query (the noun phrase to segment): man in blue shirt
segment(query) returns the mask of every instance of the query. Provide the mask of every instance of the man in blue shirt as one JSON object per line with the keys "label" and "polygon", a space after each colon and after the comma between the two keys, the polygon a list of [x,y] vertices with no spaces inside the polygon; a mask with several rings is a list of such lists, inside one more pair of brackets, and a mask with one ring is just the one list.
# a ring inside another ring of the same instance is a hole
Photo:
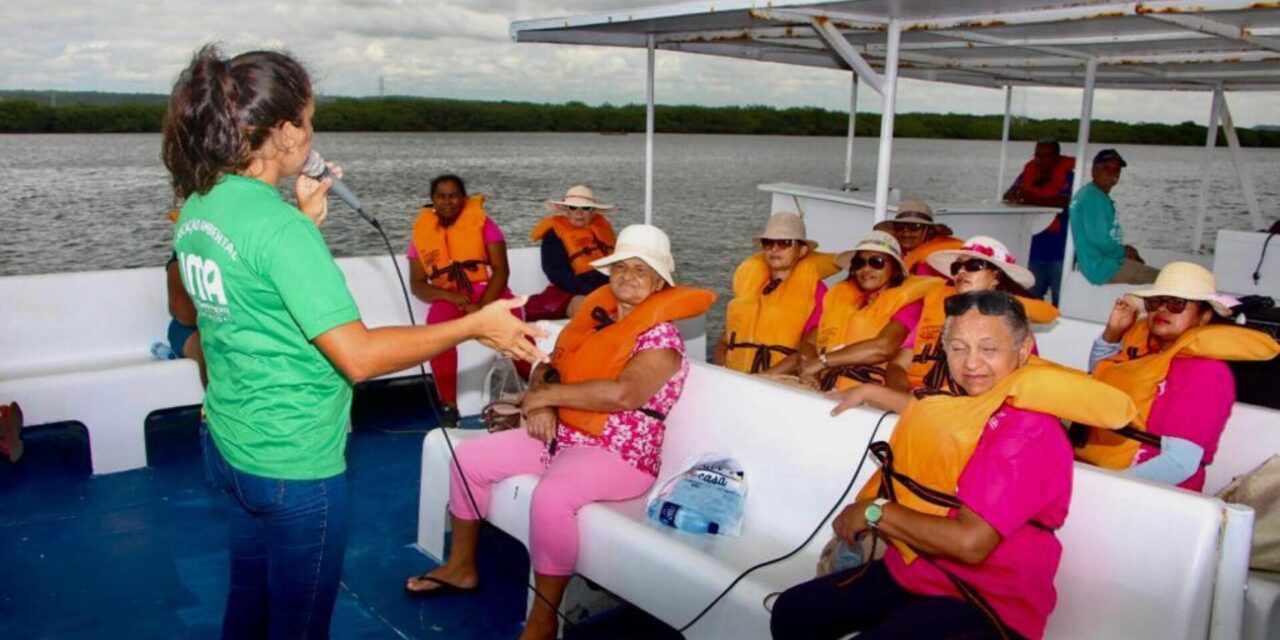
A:
{"label": "man in blue shirt", "polygon": [[1135,248],[1124,243],[1122,230],[1117,219],[1114,204],[1109,194],[1119,180],[1121,171],[1127,164],[1114,148],[1100,150],[1094,157],[1092,167],[1092,182],[1082,188],[1072,199],[1069,217],[1071,231],[1074,240],[1077,265],[1088,281],[1096,285],[1112,283],[1143,284],[1154,282],[1159,270],[1146,265]]}

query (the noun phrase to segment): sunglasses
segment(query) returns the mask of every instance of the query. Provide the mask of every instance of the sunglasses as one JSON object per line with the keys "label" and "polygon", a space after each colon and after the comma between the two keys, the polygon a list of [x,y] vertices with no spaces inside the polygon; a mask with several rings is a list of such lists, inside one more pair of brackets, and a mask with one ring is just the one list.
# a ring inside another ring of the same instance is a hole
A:
{"label": "sunglasses", "polygon": [[896,231],[903,232],[915,232],[924,231],[929,225],[923,223],[909,222],[893,222],[893,227]]}
{"label": "sunglasses", "polygon": [[864,258],[860,256],[855,256],[850,263],[850,267],[852,271],[857,271],[869,265],[872,269],[879,270],[884,270],[888,265],[888,261],[885,257],[875,256],[868,258]]}
{"label": "sunglasses", "polygon": [[794,246],[800,241],[793,239],[781,239],[761,238],[760,241],[761,247],[766,250],[776,248],[786,249]]}
{"label": "sunglasses", "polygon": [[1021,324],[1025,324],[1026,320],[1025,308],[1016,298],[1004,292],[996,291],[974,291],[969,293],[954,295],[946,299],[944,303],[945,316],[952,317],[963,315],[976,306],[979,313],[985,316],[1003,316],[1011,313],[1020,320]]}
{"label": "sunglasses", "polygon": [[564,208],[568,211],[578,212],[579,211],[593,211],[596,209],[591,206],[583,206],[565,205]]}
{"label": "sunglasses", "polygon": [[1171,314],[1178,314],[1183,312],[1190,301],[1186,299],[1169,296],[1153,296],[1144,298],[1144,308],[1149,313],[1153,313],[1162,307],[1166,308]]}
{"label": "sunglasses", "polygon": [[967,272],[978,272],[987,269],[995,269],[994,265],[985,260],[977,258],[972,258],[965,260],[957,260],[950,265],[950,272],[952,276],[957,276],[962,269]]}

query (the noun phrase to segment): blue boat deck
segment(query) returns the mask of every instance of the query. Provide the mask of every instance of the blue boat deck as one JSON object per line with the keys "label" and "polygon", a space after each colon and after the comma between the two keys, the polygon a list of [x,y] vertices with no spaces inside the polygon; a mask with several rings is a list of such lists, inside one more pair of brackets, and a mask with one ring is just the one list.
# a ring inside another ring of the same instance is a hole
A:
{"label": "blue boat deck", "polygon": [[[186,408],[155,415],[148,421],[148,468],[92,478],[83,429],[77,425],[55,425],[25,430],[26,455],[15,465],[0,461],[0,638],[217,638],[228,581],[226,501],[205,482],[197,437],[198,411]],[[490,527],[483,536],[480,550],[481,594],[416,600],[401,592],[405,576],[433,567],[433,562],[414,547],[422,432],[432,425],[418,385],[401,383],[359,390],[353,416],[355,428],[348,445],[351,521],[342,582],[331,627],[334,638],[463,638],[508,640],[519,636],[524,616],[529,559],[522,545]],[[671,629],[635,609],[625,608],[578,624],[565,635],[578,638],[673,638]]]}

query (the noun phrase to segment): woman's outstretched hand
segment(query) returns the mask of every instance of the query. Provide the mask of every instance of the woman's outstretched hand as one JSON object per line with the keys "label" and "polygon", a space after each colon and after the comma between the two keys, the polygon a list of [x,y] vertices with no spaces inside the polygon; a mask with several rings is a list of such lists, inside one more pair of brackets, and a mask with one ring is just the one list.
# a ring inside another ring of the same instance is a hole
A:
{"label": "woman's outstretched hand", "polygon": [[516,358],[532,363],[547,361],[547,355],[537,348],[533,340],[548,336],[547,332],[535,326],[524,322],[512,315],[512,311],[521,307],[525,304],[527,298],[523,297],[494,301],[467,317],[473,322],[473,334],[479,342],[507,357]]}

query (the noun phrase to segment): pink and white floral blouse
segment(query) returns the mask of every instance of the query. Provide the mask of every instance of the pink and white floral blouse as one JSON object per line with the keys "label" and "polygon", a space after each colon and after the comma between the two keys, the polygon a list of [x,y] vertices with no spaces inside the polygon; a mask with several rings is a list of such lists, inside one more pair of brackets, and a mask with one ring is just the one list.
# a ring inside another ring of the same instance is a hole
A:
{"label": "pink and white floral blouse", "polygon": [[[595,446],[617,453],[625,462],[642,471],[657,476],[660,464],[660,455],[665,429],[664,423],[638,410],[610,413],[599,437],[591,436],[560,423],[557,429],[557,448],[562,449],[575,446]],[[681,395],[689,370],[683,339],[674,324],[667,322],[659,324],[639,336],[631,355],[650,349],[672,349],[681,355],[680,369],[642,407],[666,416]]]}

